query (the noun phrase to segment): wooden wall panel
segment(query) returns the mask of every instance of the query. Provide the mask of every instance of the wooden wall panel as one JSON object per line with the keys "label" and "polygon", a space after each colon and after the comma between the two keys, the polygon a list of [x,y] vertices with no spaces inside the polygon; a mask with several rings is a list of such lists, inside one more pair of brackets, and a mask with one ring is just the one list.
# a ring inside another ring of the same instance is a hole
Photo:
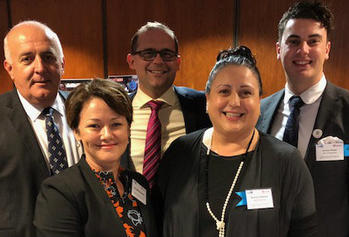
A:
{"label": "wooden wall panel", "polygon": [[[174,30],[179,40],[182,63],[175,84],[191,87],[197,89],[204,89],[208,74],[215,62],[215,57],[219,50],[230,47],[234,39],[234,0],[211,1],[207,0],[170,1],[164,0],[140,1],[106,0],[108,69],[109,75],[116,74],[133,74],[126,62],[126,56],[130,47],[130,40],[134,32],[142,25],[149,21],[159,21],[164,23]],[[103,57],[102,0],[72,0],[68,1],[52,0],[47,1],[37,0],[10,0],[11,4],[12,21],[13,25],[22,20],[34,19],[47,23],[60,37],[65,53],[66,65],[64,78],[87,78],[104,76]],[[294,0],[270,0],[261,2],[250,0],[240,0],[240,19],[238,39],[239,43],[250,47],[256,56],[264,85],[264,95],[267,96],[283,87],[285,83],[283,71],[280,63],[276,60],[275,43],[277,39],[277,25],[282,14]],[[336,18],[336,29],[332,37],[332,47],[329,61],[325,64],[325,72],[328,79],[338,85],[349,89],[349,82],[345,76],[349,74],[348,60],[349,46],[346,42],[348,35],[348,20],[349,2],[345,0],[327,0],[328,5],[332,8]],[[0,56],[3,60],[2,40],[7,30],[7,22],[6,1],[0,0],[0,8],[3,14],[0,14]],[[12,89],[12,83],[1,65],[0,70],[0,93]]]}
{"label": "wooden wall panel", "polygon": [[71,0],[67,1],[53,0],[46,1],[38,0],[11,0],[12,19],[13,25],[21,21],[31,19],[37,20],[46,24],[58,34],[62,44],[66,62],[64,78],[103,77],[102,20],[101,1],[89,0],[79,1],[81,0]]}
{"label": "wooden wall panel", "polygon": [[248,46],[252,51],[256,58],[258,67],[260,71],[263,84],[263,96],[267,96],[285,86],[284,74],[282,68],[281,63],[277,61],[275,45],[277,41],[277,28],[278,22],[281,17],[283,12],[288,8],[290,1],[286,0],[280,1],[275,0],[271,1],[256,2],[252,0],[243,0],[241,3],[239,44]]}
{"label": "wooden wall panel", "polygon": [[167,24],[170,28],[174,30],[179,42],[179,49],[182,61],[180,70],[177,74],[175,84],[191,87],[197,89],[203,90],[210,70],[215,62],[216,55],[220,50],[231,46],[233,38],[232,34],[233,30],[233,1],[229,0],[215,1],[202,1],[198,0],[174,1],[161,0],[128,2],[119,0],[107,1],[108,32],[109,74],[135,74],[128,67],[126,60],[126,55],[129,51],[130,47],[130,40],[132,36],[137,29],[148,21],[158,21]]}
{"label": "wooden wall panel", "polygon": [[[275,0],[270,1],[256,2],[252,0],[243,0],[241,3],[241,11],[239,43],[250,47],[253,52],[256,56],[258,66],[260,70],[262,78],[265,97],[284,87],[285,83],[285,78],[281,64],[276,58],[276,53],[275,44],[277,40],[277,26],[282,15],[294,1],[288,0],[279,1]],[[330,60],[325,63],[325,72],[327,79],[340,86],[349,89],[349,82],[345,77],[349,72],[347,55],[349,54],[349,46],[345,41],[349,36],[348,30],[349,25],[347,13],[349,10],[349,3],[345,0],[332,0],[326,2],[333,11],[336,19],[336,29],[333,36],[332,41],[333,46],[331,52]]]}
{"label": "wooden wall panel", "polygon": [[14,87],[13,86],[12,81],[3,67],[3,61],[4,57],[3,48],[3,39],[5,36],[8,30],[8,21],[7,6],[7,2],[3,0],[1,1],[0,2],[0,50],[0,57],[1,61],[0,70],[0,94],[10,90]]}
{"label": "wooden wall panel", "polygon": [[348,65],[349,61],[348,57],[349,53],[349,45],[347,41],[349,37],[349,14],[348,16],[349,8],[349,1],[345,0],[330,0],[332,1],[327,1],[335,16],[335,29],[330,39],[331,43],[330,59],[326,62],[324,71],[327,79],[336,84],[349,90],[349,81],[348,77],[349,73],[349,67]]}

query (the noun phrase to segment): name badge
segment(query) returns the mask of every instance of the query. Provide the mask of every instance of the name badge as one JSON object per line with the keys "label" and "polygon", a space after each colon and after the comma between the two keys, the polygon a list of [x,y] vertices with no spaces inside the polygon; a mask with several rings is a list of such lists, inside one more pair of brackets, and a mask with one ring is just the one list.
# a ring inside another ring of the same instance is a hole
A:
{"label": "name badge", "polygon": [[333,161],[344,160],[344,144],[342,140],[336,137],[332,137],[330,136],[322,139],[316,144],[316,161]]}
{"label": "name badge", "polygon": [[146,205],[146,189],[142,186],[135,180],[133,178],[132,182],[131,195],[137,199],[145,205]]}
{"label": "name badge", "polygon": [[246,190],[247,209],[255,209],[270,208],[274,208],[272,194],[271,188],[265,188],[267,189],[262,189]]}

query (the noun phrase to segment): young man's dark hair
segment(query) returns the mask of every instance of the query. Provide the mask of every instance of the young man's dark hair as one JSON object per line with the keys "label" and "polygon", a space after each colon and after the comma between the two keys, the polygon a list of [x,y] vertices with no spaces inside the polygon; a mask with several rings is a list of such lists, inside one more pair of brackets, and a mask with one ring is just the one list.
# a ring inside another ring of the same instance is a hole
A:
{"label": "young man's dark hair", "polygon": [[326,29],[328,38],[334,27],[334,17],[332,13],[328,7],[321,2],[313,1],[300,1],[291,6],[283,15],[279,22],[278,29],[278,35],[280,42],[287,23],[291,19],[297,19],[301,18],[308,19],[312,19],[316,21],[321,23],[322,26]]}

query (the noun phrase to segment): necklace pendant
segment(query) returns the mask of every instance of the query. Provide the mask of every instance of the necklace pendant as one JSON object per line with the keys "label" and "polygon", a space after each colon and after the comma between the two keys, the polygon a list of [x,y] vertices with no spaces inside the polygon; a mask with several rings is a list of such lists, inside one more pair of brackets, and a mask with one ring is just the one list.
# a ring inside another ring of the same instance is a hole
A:
{"label": "necklace pendant", "polygon": [[224,221],[217,221],[216,223],[216,227],[219,232],[222,228],[224,230],[225,225]]}

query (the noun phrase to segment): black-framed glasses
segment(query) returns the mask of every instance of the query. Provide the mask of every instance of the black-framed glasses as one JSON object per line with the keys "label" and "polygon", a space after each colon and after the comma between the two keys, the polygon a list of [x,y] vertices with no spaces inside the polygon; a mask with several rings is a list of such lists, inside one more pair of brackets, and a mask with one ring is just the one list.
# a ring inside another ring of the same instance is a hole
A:
{"label": "black-framed glasses", "polygon": [[154,49],[145,49],[143,50],[137,51],[132,53],[133,55],[137,54],[143,58],[143,60],[147,61],[151,61],[155,59],[157,55],[158,53],[164,62],[165,60],[166,62],[175,60],[177,58],[178,54],[175,52],[171,50],[167,49],[165,49],[158,51]]}

